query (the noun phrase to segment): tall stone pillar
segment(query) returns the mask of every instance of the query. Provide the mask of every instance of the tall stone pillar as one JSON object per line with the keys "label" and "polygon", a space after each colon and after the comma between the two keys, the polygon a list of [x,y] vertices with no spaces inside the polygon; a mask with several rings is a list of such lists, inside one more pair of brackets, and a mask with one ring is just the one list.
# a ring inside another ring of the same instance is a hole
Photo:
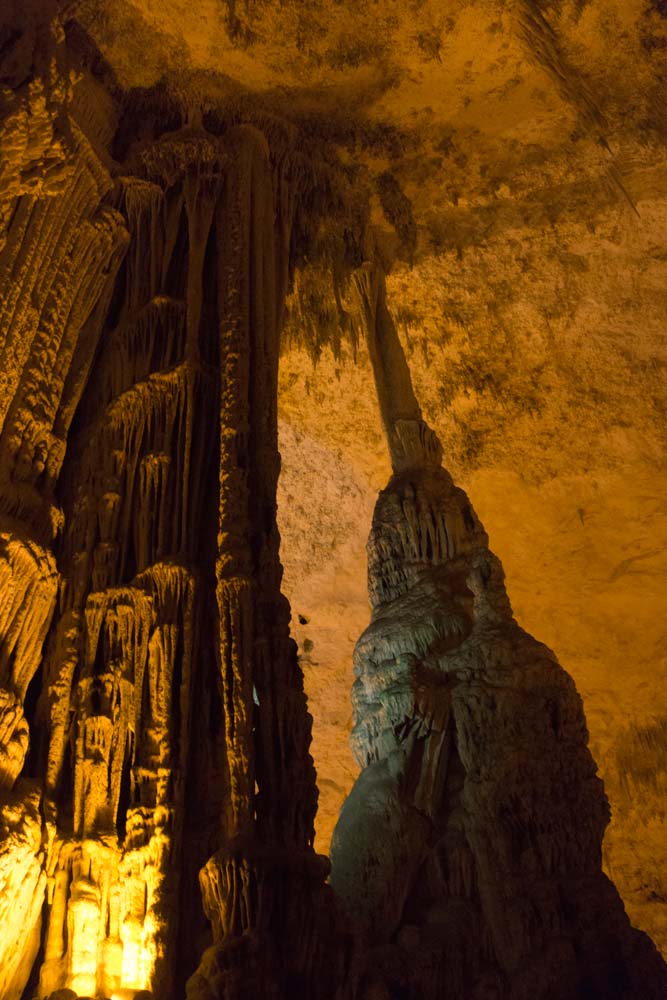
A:
{"label": "tall stone pillar", "polygon": [[5,40],[0,57],[0,492],[0,995],[9,1000],[21,996],[40,945],[42,907],[47,886],[40,784],[20,777],[30,743],[34,753],[37,733],[30,733],[24,703],[34,700],[44,641],[56,606],[59,582],[53,548],[64,517],[54,490],[63,460],[68,429],[97,343],[96,309],[107,301],[128,240],[122,218],[112,205],[113,181],[67,113],[70,85],[56,4],[10,3],[1,10]]}
{"label": "tall stone pillar", "polygon": [[[183,995],[186,979],[206,953],[188,991],[227,997],[238,972],[248,996],[301,988],[316,998],[322,963],[339,961],[325,950],[333,913],[324,884],[329,865],[313,851],[316,788],[305,696],[281,581],[276,513],[277,451],[277,366],[294,202],[288,158],[276,161],[260,131],[243,125],[218,138],[201,128],[186,128],[135,148],[113,190],[113,211],[129,232],[129,247],[117,280],[94,314],[96,340],[81,356],[86,371],[70,382],[79,394],[56,414],[56,425],[71,431],[59,489],[64,509],[58,606],[47,643],[36,720],[48,737],[35,752],[35,768],[44,772],[48,891],[45,957],[38,980],[41,997],[65,988],[93,996],[148,990],[161,998]],[[23,731],[8,700],[5,723],[20,747]]]}
{"label": "tall stone pillar", "polygon": [[332,843],[332,884],[346,904],[366,944],[369,996],[505,1000],[578,1000],[625,998],[658,1000],[667,988],[667,969],[648,937],[630,927],[618,894],[601,869],[601,842],[610,811],[590,753],[581,699],[552,652],[523,631],[513,617],[504,586],[502,568],[467,497],[442,466],[438,438],[422,419],[396,329],[386,304],[383,274],[369,263],[354,276],[393,468],[392,478],[377,500],[368,546],[368,578],[372,617],[355,650],[353,749],[362,771],[342,810]]}
{"label": "tall stone pillar", "polygon": [[220,662],[230,794],[222,816],[220,846],[200,872],[204,904],[213,928],[214,942],[188,986],[188,996],[242,997],[329,996],[336,980],[322,981],[322,968],[342,960],[327,951],[332,932],[331,901],[324,884],[329,864],[312,850],[317,796],[313,763],[309,753],[310,724],[295,644],[289,636],[289,606],[280,591],[282,573],[276,517],[276,492],[279,467],[277,444],[277,378],[279,345],[293,201],[287,180],[277,184],[271,174],[268,147],[258,131],[245,127],[233,135],[224,196],[219,203],[218,301],[220,313],[220,492],[216,573],[220,631]]}

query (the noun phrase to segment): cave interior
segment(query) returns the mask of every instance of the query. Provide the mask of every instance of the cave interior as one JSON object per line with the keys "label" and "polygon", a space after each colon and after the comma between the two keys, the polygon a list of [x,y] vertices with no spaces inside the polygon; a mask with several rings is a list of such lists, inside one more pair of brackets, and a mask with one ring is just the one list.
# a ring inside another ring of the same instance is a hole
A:
{"label": "cave interior", "polygon": [[667,995],[667,631],[667,473],[667,4],[660,0],[191,0],[1,0],[0,5],[0,1000],[664,1000]]}

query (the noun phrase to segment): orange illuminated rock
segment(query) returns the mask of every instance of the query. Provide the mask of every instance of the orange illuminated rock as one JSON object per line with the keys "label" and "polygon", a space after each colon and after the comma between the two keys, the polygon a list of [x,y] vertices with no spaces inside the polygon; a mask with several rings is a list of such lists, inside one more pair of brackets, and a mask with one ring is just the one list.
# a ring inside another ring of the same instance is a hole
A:
{"label": "orange illuminated rock", "polygon": [[22,769],[28,747],[29,737],[29,729],[19,700],[12,694],[0,688],[0,788],[13,788],[15,782]]}
{"label": "orange illuminated rock", "polygon": [[377,501],[368,546],[371,621],[355,648],[353,749],[362,771],[344,805],[332,841],[332,881],[369,948],[368,976],[386,987],[388,995],[529,998],[660,998],[667,987],[667,967],[650,940],[629,925],[620,897],[602,871],[601,843],[610,812],[586,742],[588,737],[580,697],[552,653],[517,626],[505,591],[502,568],[467,497],[441,466],[440,442],[421,417],[396,330],[386,307],[383,276],[367,264],[357,278],[363,318],[394,474]]}
{"label": "orange illuminated rock", "polygon": [[[0,998],[210,1000],[264,996],[364,1000],[398,990],[425,997],[444,986],[455,996],[554,997],[594,989],[654,990],[662,969],[646,940],[630,930],[615,892],[600,874],[600,840],[608,813],[589,753],[579,697],[551,653],[518,628],[480,521],[441,465],[442,450],[492,531],[519,615],[572,666],[614,812],[603,854],[634,920],[664,942],[664,694],[660,683],[664,517],[658,475],[664,433],[665,21],[661,0],[396,2],[264,0],[255,4],[136,0],[8,1],[0,14]],[[363,539],[388,468],[371,368],[395,474],[377,506],[370,547],[372,623],[364,586]],[[347,744],[348,734],[363,771],[339,819],[333,878],[357,925],[357,943],[321,857],[358,770]],[[400,341],[383,295],[385,271]]]}

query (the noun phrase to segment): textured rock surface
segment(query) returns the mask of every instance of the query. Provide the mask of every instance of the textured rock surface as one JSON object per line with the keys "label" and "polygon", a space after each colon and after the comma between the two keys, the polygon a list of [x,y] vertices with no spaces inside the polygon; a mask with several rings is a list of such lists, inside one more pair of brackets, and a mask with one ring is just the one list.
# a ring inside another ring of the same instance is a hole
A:
{"label": "textured rock surface", "polygon": [[126,237],[121,217],[105,202],[112,180],[93,154],[86,139],[68,120],[65,106],[70,84],[62,55],[63,33],[50,6],[16,5],[10,10],[2,52],[3,109],[0,118],[0,348],[2,367],[0,390],[0,700],[2,710],[0,766],[3,808],[2,862],[0,880],[5,932],[0,942],[0,964],[6,996],[21,996],[38,951],[45,885],[40,791],[22,782],[15,784],[28,748],[28,728],[22,705],[40,665],[43,644],[55,607],[59,579],[50,545],[63,520],[54,496],[54,486],[61,467],[69,427],[101,329],[86,325],[96,304],[110,292]]}
{"label": "textured rock surface", "polygon": [[[437,516],[421,561],[441,560],[424,601],[395,604],[359,645],[358,671],[377,660],[377,644],[414,650],[396,674],[379,669],[355,703],[361,761],[376,752],[343,814],[343,828],[359,807],[360,787],[372,814],[361,832],[359,864],[370,856],[364,846],[373,824],[381,824],[381,868],[370,878],[374,891],[351,893],[342,885],[361,922],[372,904],[376,949],[361,991],[324,862],[312,851],[316,797],[301,673],[282,598],[275,497],[278,349],[291,282],[279,392],[283,412],[281,527],[295,632],[315,718],[315,751],[322,797],[317,847],[326,850],[336,815],[357,774],[347,744],[351,648],[367,622],[362,542],[388,468],[364,344],[346,276],[374,249],[389,274],[390,302],[429,423],[437,429],[450,468],[475,497],[510,572],[510,592],[523,620],[573,665],[616,816],[605,841],[605,859],[636,919],[660,941],[665,912],[660,584],[665,532],[659,495],[664,420],[665,12],[658,2],[6,3],[0,21],[0,994],[119,996],[151,989],[158,997],[359,996],[401,979],[395,964],[421,953],[427,979],[405,988],[467,990],[460,978],[533,996],[553,971],[554,990],[571,989],[585,967],[593,984],[624,967],[651,983],[651,948],[631,933],[599,871],[599,838],[606,815],[583,741],[580,706],[551,656],[511,623],[496,565],[476,520],[460,565],[487,559],[506,699],[432,679],[463,650],[485,658],[483,599],[450,575],[449,519],[466,506],[443,472],[420,480],[417,497],[385,493],[377,537],[420,524],[416,503],[447,507],[445,549]],[[533,773],[508,808],[505,837],[484,838],[517,771],[488,766],[489,779],[470,791],[466,837],[474,846],[474,865],[462,845],[460,817],[468,773],[488,767],[476,725],[507,722],[494,762],[526,709],[522,673],[506,664],[528,657],[539,690],[547,674],[574,741],[532,723],[554,769]],[[378,386],[395,468],[411,468],[417,446],[432,468],[438,440],[426,430],[409,387],[409,374],[396,341]],[[569,940],[591,957],[600,934],[580,914],[592,913],[606,891],[620,964],[572,959]],[[570,866],[591,879],[562,889],[558,855],[576,794],[588,819]],[[443,929],[455,894],[469,927],[486,928],[477,951],[442,954]],[[543,816],[547,781],[561,789],[558,761],[582,780],[568,791],[556,822]],[[356,272],[367,328],[369,310],[392,322],[367,271]],[[509,920],[499,930],[494,892],[504,892]],[[525,866],[548,873],[540,895]],[[424,892],[420,863],[438,855]],[[387,423],[387,399],[404,408]]]}
{"label": "textured rock surface", "polygon": [[[295,981],[315,997],[314,973],[345,960],[344,952],[325,955],[315,927],[334,921],[332,906],[314,912],[328,866],[312,852],[316,790],[305,699],[281,583],[274,501],[278,471],[276,400],[278,351],[294,212],[301,176],[284,152],[273,155],[259,130],[241,126],[221,139],[201,128],[183,128],[158,141],[133,145],[125,177],[99,145],[114,116],[107,105],[92,109],[78,89],[73,112],[86,121],[95,150],[70,118],[50,124],[67,126],[68,169],[62,190],[5,186],[8,226],[2,257],[2,603],[0,607],[2,787],[11,805],[3,830],[2,896],[7,927],[22,927],[23,950],[9,931],[1,939],[7,997],[29,991],[95,996],[150,989],[160,996],[181,995],[206,945],[214,942],[188,988],[192,996],[227,995],[239,955],[262,946],[261,989],[281,991]],[[28,767],[42,788],[15,783],[28,749],[28,724],[21,704],[28,694],[32,742]],[[11,44],[32,53],[31,16],[14,23]],[[62,36],[45,9],[37,42]]]}
{"label": "textured rock surface", "polygon": [[66,107],[70,92],[70,84],[63,52],[64,33],[56,15],[57,5],[49,0],[39,6],[14,0],[7,0],[2,12],[3,41],[0,62],[0,247],[4,245],[13,199],[28,193],[46,195],[62,192],[70,169],[71,146]]}
{"label": "textured rock surface", "polygon": [[383,970],[391,993],[402,987],[415,996],[473,996],[483,988],[498,996],[659,997],[664,990],[665,973],[649,941],[630,929],[617,894],[601,873],[601,841],[608,814],[602,788],[585,745],[587,736],[579,697],[550,651],[526,635],[513,621],[497,564],[466,498],[443,471],[423,471],[418,466],[394,477],[378,502],[369,548],[369,578],[374,615],[355,652],[355,750],[364,769],[343,808],[332,842],[332,883],[351,908],[366,938],[376,946],[370,965]]}
{"label": "textured rock surface", "polygon": [[0,965],[0,994],[8,1000],[17,1000],[22,996],[25,984],[39,950],[42,912],[46,882],[42,844],[42,821],[39,810],[40,790],[19,782],[13,791],[0,790],[0,915],[2,922],[2,961]]}
{"label": "textured rock surface", "polygon": [[[309,977],[316,950],[288,946],[303,935],[292,921],[284,921],[285,943],[268,934],[287,898],[301,899],[300,920],[312,920],[310,896],[323,886],[325,868],[312,851],[316,791],[309,749],[310,725],[280,582],[274,496],[278,469],[275,389],[285,244],[274,236],[274,212],[288,244],[291,225],[289,192],[275,205],[266,142],[254,129],[241,128],[221,141],[203,131],[185,130],[137,152],[136,176],[120,181],[119,201],[132,239],[113,310],[115,326],[107,330],[79,411],[61,486],[67,523],[61,553],[63,581],[59,613],[46,659],[38,728],[49,727],[46,794],[55,829],[48,860],[54,881],[40,994],[66,988],[82,995],[146,989],[179,996],[207,937],[195,875],[200,865],[204,912],[212,924],[214,945],[187,989],[192,996],[225,995],[227,955],[253,942],[276,947],[262,974],[278,990],[290,976]],[[212,641],[210,626],[218,620],[220,643]],[[272,899],[278,878],[289,886]],[[209,504],[219,495],[219,512]]]}
{"label": "textured rock surface", "polygon": [[649,938],[631,928],[618,895],[601,871],[601,844],[609,809],[589,751],[582,704],[569,677],[550,651],[524,632],[513,619],[500,566],[467,497],[441,466],[440,442],[421,417],[378,273],[367,266],[357,278],[370,354],[394,474],[376,505],[368,548],[371,622],[355,646],[353,749],[363,769],[343,807],[332,841],[332,883],[347,905],[365,941],[371,945],[370,976],[392,995],[472,997],[660,997],[667,983],[667,969]]}

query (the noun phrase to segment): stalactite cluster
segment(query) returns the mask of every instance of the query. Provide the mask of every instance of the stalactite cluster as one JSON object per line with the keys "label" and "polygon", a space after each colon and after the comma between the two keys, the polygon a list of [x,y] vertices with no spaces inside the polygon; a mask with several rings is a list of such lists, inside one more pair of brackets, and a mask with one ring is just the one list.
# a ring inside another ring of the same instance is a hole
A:
{"label": "stalactite cluster", "polygon": [[0,119],[0,220],[2,231],[0,245],[0,511],[0,702],[2,709],[0,885],[5,933],[0,943],[3,997],[19,996],[40,944],[40,925],[46,878],[39,790],[20,775],[28,747],[28,727],[22,706],[41,662],[42,648],[56,606],[59,578],[51,543],[62,524],[62,512],[53,492],[62,464],[70,423],[86,379],[100,333],[97,305],[107,302],[128,239],[123,220],[111,203],[112,182],[82,134],[66,118],[69,82],[62,65],[62,33],[45,9],[39,15],[27,8],[15,12],[20,25],[3,51],[2,79],[4,106]]}
{"label": "stalactite cluster", "polygon": [[72,93],[64,52],[64,37],[53,0],[46,0],[39,9],[18,0],[8,0],[3,9],[3,41],[0,51],[0,250],[4,244],[15,200],[25,194],[47,196],[62,193],[71,169],[71,142],[67,114],[67,104]]}
{"label": "stalactite cluster", "polygon": [[[237,127],[222,138],[189,127],[134,149],[131,174],[112,181],[74,125],[75,149],[63,197],[22,197],[14,211],[4,254],[7,288],[3,299],[8,407],[1,439],[5,515],[25,527],[25,542],[9,530],[2,538],[8,602],[0,615],[7,676],[2,703],[3,783],[10,788],[23,765],[29,730],[20,705],[38,665],[49,625],[33,718],[30,772],[44,777],[43,826],[35,813],[31,850],[35,915],[46,885],[46,904],[37,992],[45,997],[64,989],[92,997],[148,989],[160,996],[181,995],[212,927],[213,943],[187,990],[194,996],[223,995],[243,949],[263,949],[262,984],[276,990],[311,980],[323,958],[314,909],[328,869],[312,849],[316,793],[305,698],[280,580],[275,492],[279,468],[277,445],[277,365],[298,175],[271,161],[264,137],[252,127]],[[36,926],[31,956],[16,962],[25,983],[41,932]]]}

